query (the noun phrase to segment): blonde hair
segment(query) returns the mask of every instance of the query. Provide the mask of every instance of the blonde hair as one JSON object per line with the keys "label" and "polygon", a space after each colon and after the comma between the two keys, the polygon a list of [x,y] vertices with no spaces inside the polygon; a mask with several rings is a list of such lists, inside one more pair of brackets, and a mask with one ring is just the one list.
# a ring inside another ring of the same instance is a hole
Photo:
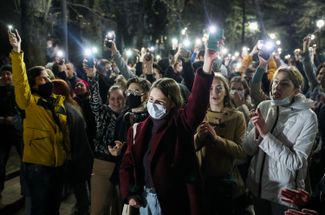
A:
{"label": "blonde hair", "polygon": [[300,90],[303,89],[304,85],[304,79],[302,75],[298,69],[294,66],[285,66],[283,67],[279,67],[275,72],[273,76],[273,80],[276,77],[279,72],[285,72],[287,73],[290,80],[292,81],[295,88]]}

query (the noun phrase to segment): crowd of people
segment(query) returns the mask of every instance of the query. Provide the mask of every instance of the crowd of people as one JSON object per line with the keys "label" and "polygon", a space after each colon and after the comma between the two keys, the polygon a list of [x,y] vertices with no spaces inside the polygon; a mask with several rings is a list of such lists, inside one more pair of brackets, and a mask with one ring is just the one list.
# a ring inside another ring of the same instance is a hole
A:
{"label": "crowd of people", "polygon": [[5,170],[11,145],[15,145],[22,158],[21,173],[22,192],[25,198],[25,212],[29,215],[58,215],[63,195],[71,191],[77,200],[72,214],[85,215],[124,215],[195,214],[236,215],[245,214],[304,215],[325,214],[325,148],[323,143],[325,104],[325,63],[318,60],[317,53],[310,49],[312,45],[310,34],[303,39],[302,49],[295,50],[293,59],[282,59],[279,53],[268,53],[257,43],[250,53],[246,52],[234,59],[222,55],[223,38],[219,39],[215,50],[207,48],[208,42],[191,50],[186,49],[180,45],[175,53],[158,61],[152,52],[143,48],[135,62],[125,58],[118,50],[114,41],[109,41],[110,45],[105,47],[110,53],[110,59],[87,57],[82,61],[82,71],[78,71],[73,64],[58,56],[54,56],[46,66],[35,66],[27,69],[24,62],[24,53],[21,47],[21,37],[17,31],[9,33],[9,41],[12,47],[9,64],[0,67],[0,135],[4,138],[0,146],[0,190],[4,190]]}

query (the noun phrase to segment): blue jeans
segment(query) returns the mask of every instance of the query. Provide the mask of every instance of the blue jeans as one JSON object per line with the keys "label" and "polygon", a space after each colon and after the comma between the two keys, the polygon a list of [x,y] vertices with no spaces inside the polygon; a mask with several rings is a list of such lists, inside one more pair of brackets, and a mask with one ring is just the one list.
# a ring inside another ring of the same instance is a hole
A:
{"label": "blue jeans", "polygon": [[26,198],[30,199],[30,204],[27,208],[31,211],[26,211],[27,214],[38,215],[59,215],[59,211],[61,199],[62,190],[63,186],[63,167],[49,167],[35,164],[23,163],[22,168],[26,185],[24,193],[26,194]]}
{"label": "blue jeans", "polygon": [[160,204],[157,197],[157,194],[151,191],[151,189],[145,188],[143,194],[143,198],[145,201],[145,206],[140,208],[140,215],[159,215],[163,214],[161,212]]}

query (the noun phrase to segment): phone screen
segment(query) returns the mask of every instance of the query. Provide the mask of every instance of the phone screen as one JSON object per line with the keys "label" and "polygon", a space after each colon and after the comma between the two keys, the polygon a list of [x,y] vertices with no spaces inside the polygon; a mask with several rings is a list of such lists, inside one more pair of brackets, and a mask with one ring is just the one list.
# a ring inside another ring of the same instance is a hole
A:
{"label": "phone screen", "polygon": [[218,51],[220,50],[220,46],[219,42],[223,39],[224,31],[225,30],[218,30],[214,33],[210,33],[209,35],[208,44],[208,49]]}

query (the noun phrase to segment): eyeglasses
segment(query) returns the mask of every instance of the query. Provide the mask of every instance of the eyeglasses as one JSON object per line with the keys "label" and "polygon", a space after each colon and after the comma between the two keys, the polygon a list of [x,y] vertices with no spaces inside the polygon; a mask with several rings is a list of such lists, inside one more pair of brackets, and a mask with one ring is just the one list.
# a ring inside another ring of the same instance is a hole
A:
{"label": "eyeglasses", "polygon": [[131,93],[133,95],[140,96],[144,95],[144,93],[137,90],[133,91],[131,90],[126,90],[125,92],[128,97]]}

